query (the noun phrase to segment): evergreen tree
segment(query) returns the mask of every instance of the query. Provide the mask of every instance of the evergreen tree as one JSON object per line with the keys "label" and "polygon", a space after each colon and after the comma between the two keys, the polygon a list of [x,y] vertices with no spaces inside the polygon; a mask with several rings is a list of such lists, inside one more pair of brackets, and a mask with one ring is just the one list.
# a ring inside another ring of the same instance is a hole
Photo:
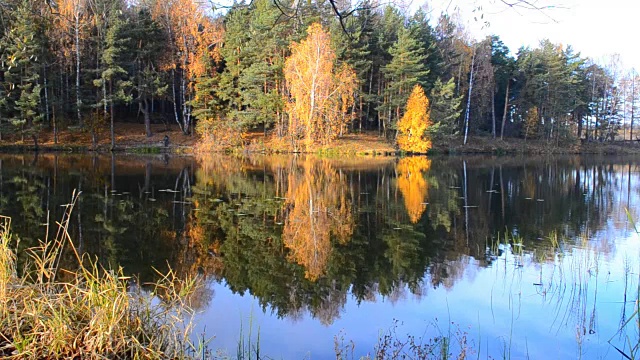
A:
{"label": "evergreen tree", "polygon": [[0,54],[0,73],[3,80],[4,94],[0,107],[0,111],[13,127],[19,129],[22,136],[29,135],[33,138],[35,147],[38,148],[38,134],[41,128],[44,116],[41,107],[41,97],[42,86],[40,82],[40,73],[42,69],[42,62],[45,55],[44,51],[47,47],[41,20],[34,12],[30,1],[24,0],[16,7],[14,21],[5,31],[4,35],[0,41],[0,46],[3,50]]}
{"label": "evergreen tree", "polygon": [[492,36],[492,57],[491,62],[494,69],[494,80],[495,84],[494,105],[495,116],[500,120],[500,133],[501,139],[504,135],[506,121],[508,116],[510,101],[513,97],[512,87],[511,87],[515,74],[516,66],[515,59],[509,54],[509,50],[503,42],[496,36]]}
{"label": "evergreen tree", "polygon": [[417,41],[414,34],[408,29],[403,27],[399,33],[397,42],[390,48],[391,61],[382,69],[387,83],[384,93],[384,103],[380,106],[386,115],[386,124],[393,127],[400,118],[402,106],[406,103],[412,88],[417,84],[423,85],[429,72],[425,67],[424,62],[425,58],[424,54],[424,50],[419,41]]}
{"label": "evergreen tree", "polygon": [[144,117],[145,130],[147,138],[152,136],[151,126],[151,103],[155,97],[161,97],[165,95],[168,89],[168,85],[165,80],[160,71],[160,65],[163,55],[164,34],[158,23],[153,20],[149,12],[145,9],[141,9],[133,20],[134,21],[130,36],[131,40],[132,50],[130,53],[133,58],[132,67],[132,74],[130,82],[133,89],[133,100],[138,104],[138,108]]}
{"label": "evergreen tree", "polygon": [[217,89],[217,96],[221,99],[227,110],[225,115],[229,121],[237,121],[236,117],[237,113],[242,111],[242,90],[239,84],[240,75],[247,66],[245,63],[245,46],[249,41],[249,34],[246,30],[246,25],[250,23],[250,11],[248,7],[244,2],[233,6],[229,11],[225,20],[225,40],[220,52],[224,65],[224,69],[220,76],[219,85]]}
{"label": "evergreen tree", "polygon": [[114,111],[115,105],[121,102],[128,102],[131,98],[125,94],[125,90],[128,90],[130,84],[126,79],[128,74],[124,67],[125,65],[125,53],[131,51],[130,40],[125,33],[127,25],[119,14],[119,9],[114,6],[109,13],[110,17],[107,31],[105,36],[101,59],[101,67],[99,70],[99,77],[94,81],[94,85],[102,91],[102,98],[95,104],[96,112],[104,112],[102,117],[96,114],[88,118],[89,125],[95,148],[96,140],[96,133],[98,129],[108,117],[110,121],[110,129],[111,149],[115,148]]}
{"label": "evergreen tree", "polygon": [[425,61],[424,59],[425,67],[430,71],[425,77],[423,85],[426,93],[429,93],[434,86],[436,81],[441,74],[439,73],[442,60],[437,47],[437,43],[434,30],[429,23],[428,14],[421,8],[414,13],[409,22],[409,29],[419,41],[424,51]]}
{"label": "evergreen tree", "polygon": [[430,132],[436,137],[440,137],[450,135],[454,135],[458,133],[458,129],[456,125],[462,111],[461,107],[462,101],[462,96],[455,96],[455,82],[453,77],[445,83],[437,79],[430,94],[431,106],[431,118],[434,122],[433,126],[430,128]]}
{"label": "evergreen tree", "polygon": [[366,103],[372,99],[370,95],[370,77],[372,74],[373,61],[371,55],[374,41],[372,24],[359,17],[351,17],[346,20],[347,33],[343,32],[340,24],[337,20],[332,23],[332,46],[336,51],[336,55],[339,60],[348,64],[353,68],[356,74],[359,84],[354,105],[357,107],[359,116],[353,118],[358,120],[359,130],[362,130],[363,122],[367,119],[368,111],[365,112]]}

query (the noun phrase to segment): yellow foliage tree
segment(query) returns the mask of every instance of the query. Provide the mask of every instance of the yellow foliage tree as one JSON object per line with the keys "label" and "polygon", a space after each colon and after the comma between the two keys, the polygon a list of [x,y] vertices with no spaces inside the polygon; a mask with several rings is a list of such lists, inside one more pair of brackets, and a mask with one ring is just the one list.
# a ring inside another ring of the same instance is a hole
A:
{"label": "yellow foliage tree", "polygon": [[419,85],[415,85],[408,100],[405,112],[403,116],[399,121],[397,125],[398,130],[397,143],[400,150],[417,153],[426,153],[431,147],[431,141],[426,131],[431,124],[429,108],[429,101],[425,94],[424,89]]}
{"label": "yellow foliage tree", "polygon": [[524,132],[525,142],[529,138],[534,138],[538,136],[539,115],[538,108],[534,106],[528,110],[525,120]]}
{"label": "yellow foliage tree", "polygon": [[[162,70],[171,71],[171,92],[173,96],[175,118],[184,133],[189,133],[191,124],[191,102],[194,98],[196,88],[195,87],[198,77],[204,75],[207,69],[206,65],[211,59],[220,60],[219,47],[224,38],[224,28],[222,23],[211,18],[207,13],[206,7],[200,2],[196,0],[146,0],[155,21],[159,22],[167,32],[167,50],[161,65]],[[178,110],[176,106],[180,102],[182,109],[182,122],[178,120]],[[176,73],[180,78],[176,80]]]}
{"label": "yellow foliage tree", "polygon": [[285,97],[286,109],[289,116],[288,132],[296,144],[298,139],[303,139],[306,147],[314,143],[328,144],[340,135],[345,129],[350,119],[349,111],[354,101],[353,95],[357,85],[357,78],[353,69],[345,64],[336,69],[336,55],[330,45],[331,41],[330,36],[317,22],[309,26],[307,38],[298,43],[292,43],[291,48],[292,55],[286,59],[284,73],[289,95]]}
{"label": "yellow foliage tree", "polygon": [[426,172],[430,169],[431,161],[424,157],[411,157],[400,159],[397,165],[398,181],[398,187],[403,196],[406,208],[410,219],[412,223],[417,223],[426,209],[426,203],[428,195],[428,184],[425,178]]}

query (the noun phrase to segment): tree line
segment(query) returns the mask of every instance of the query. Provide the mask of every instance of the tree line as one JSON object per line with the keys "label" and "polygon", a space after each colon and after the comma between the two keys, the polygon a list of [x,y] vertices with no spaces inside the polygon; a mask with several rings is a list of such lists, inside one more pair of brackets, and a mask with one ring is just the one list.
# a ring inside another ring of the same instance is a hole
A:
{"label": "tree line", "polygon": [[242,134],[252,130],[268,132],[297,148],[315,143],[326,144],[348,132],[374,130],[389,139],[403,141],[402,122],[410,95],[418,84],[427,100],[415,100],[413,104],[428,103],[429,126],[418,126],[433,139],[467,138],[471,135],[541,139],[561,145],[577,139],[602,141],[634,138],[638,74],[624,70],[615,55],[603,65],[582,56],[571,47],[544,41],[534,48],[522,47],[513,55],[497,35],[475,41],[456,14],[443,14],[433,19],[426,6],[411,14],[391,5],[379,6],[365,1],[343,18],[350,5],[320,0],[306,2],[261,0],[237,2],[224,11],[215,11],[194,0],[61,0],[46,2],[22,0],[5,0],[0,7],[0,134],[12,133],[33,138],[37,146],[38,134],[45,128],[52,131],[56,142],[59,129],[76,127],[93,134],[94,145],[104,128],[110,130],[111,143],[114,147],[116,120],[142,119],[149,137],[152,122],[176,123],[186,135],[197,131],[204,139],[219,143],[242,142]]}

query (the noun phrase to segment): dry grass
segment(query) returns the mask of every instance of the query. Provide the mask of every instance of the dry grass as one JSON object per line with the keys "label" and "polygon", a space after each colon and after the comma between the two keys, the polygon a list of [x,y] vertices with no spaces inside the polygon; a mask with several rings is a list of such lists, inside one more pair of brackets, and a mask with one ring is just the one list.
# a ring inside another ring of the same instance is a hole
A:
{"label": "dry grass", "polygon": [[[378,136],[377,132],[365,132],[357,134],[347,134],[341,137],[329,146],[324,146],[318,145],[305,151],[309,153],[330,153],[341,154],[374,155],[395,154],[396,150],[394,146],[382,137]],[[245,147],[249,152],[286,153],[293,152],[294,148],[288,139],[275,136],[266,136],[262,133],[251,133],[246,135],[245,140]]]}
{"label": "dry grass", "polygon": [[[11,218],[0,217],[0,357],[19,359],[79,358],[84,359],[146,359],[185,358],[189,348],[195,348],[189,342],[191,312],[186,302],[196,283],[192,280],[179,281],[172,272],[164,275],[158,283],[152,285],[153,291],[147,292],[132,284],[132,279],[123,275],[122,270],[112,271],[104,269],[87,256],[80,256],[66,231],[77,195],[69,205],[62,220],[58,225],[57,237],[51,241],[41,241],[39,246],[28,250],[29,260],[25,265],[18,267],[14,240],[10,233]],[[60,269],[58,264],[65,251],[70,251],[77,260],[78,268],[71,271]]]}

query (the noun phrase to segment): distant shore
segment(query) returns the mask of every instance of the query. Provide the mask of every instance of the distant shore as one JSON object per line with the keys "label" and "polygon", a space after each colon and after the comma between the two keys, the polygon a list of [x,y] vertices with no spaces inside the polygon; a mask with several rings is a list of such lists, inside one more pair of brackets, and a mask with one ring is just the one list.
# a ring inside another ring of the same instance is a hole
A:
{"label": "distant shore", "polygon": [[[476,136],[470,137],[467,144],[463,146],[461,138],[455,137],[445,140],[435,141],[429,154],[448,154],[452,155],[469,154],[509,155],[514,154],[577,154],[624,155],[640,154],[640,141],[594,142],[575,142],[565,145],[558,145],[541,140],[526,140],[517,138],[495,139],[490,137]],[[132,154],[194,154],[201,139],[196,135],[185,135],[174,125],[152,125],[153,137],[146,137],[143,124],[118,124],[116,132],[116,144],[114,152]],[[399,151],[388,141],[374,132],[347,134],[329,146],[318,146],[305,152],[330,156],[344,155],[363,156],[397,156],[406,154]],[[57,144],[53,139],[53,133],[49,131],[42,132],[39,137],[38,152],[63,152],[74,153],[97,152],[103,153],[112,151],[108,133],[104,132],[100,133],[94,149],[90,133],[76,130],[64,130],[59,132]],[[284,142],[273,137],[265,136],[261,131],[245,136],[245,146],[222,150],[228,152],[241,153],[284,154],[301,152],[294,151]],[[22,141],[14,136],[0,140],[0,153],[15,153],[32,152],[36,150],[33,142],[29,137]],[[168,139],[168,146],[164,144],[165,135]]]}

